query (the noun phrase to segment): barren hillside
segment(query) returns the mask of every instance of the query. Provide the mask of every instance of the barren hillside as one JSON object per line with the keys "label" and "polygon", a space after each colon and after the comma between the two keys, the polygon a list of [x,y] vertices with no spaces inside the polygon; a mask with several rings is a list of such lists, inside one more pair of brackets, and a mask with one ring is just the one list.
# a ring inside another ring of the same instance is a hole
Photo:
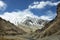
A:
{"label": "barren hillside", "polygon": [[25,31],[24,31],[13,24],[8,21],[4,20],[5,19],[0,18],[0,35],[19,35],[20,34],[21,35],[25,33]]}

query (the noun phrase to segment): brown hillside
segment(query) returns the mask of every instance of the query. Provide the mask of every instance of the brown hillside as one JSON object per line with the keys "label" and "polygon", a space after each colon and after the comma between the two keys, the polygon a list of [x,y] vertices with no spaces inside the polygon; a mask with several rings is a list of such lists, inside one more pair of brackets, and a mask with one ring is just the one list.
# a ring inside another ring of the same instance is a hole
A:
{"label": "brown hillside", "polygon": [[35,31],[37,32],[33,34],[35,35],[31,36],[36,39],[41,38],[48,36],[55,35],[60,35],[60,2],[57,6],[57,15],[55,19],[51,21],[47,24],[46,24],[44,28],[43,26],[43,28],[39,30],[39,29]]}
{"label": "brown hillside", "polygon": [[57,15],[54,21],[53,20],[51,24],[50,22],[50,26],[48,26],[48,28],[44,30],[42,35],[44,36],[48,36],[56,33],[60,31],[60,2],[57,6]]}
{"label": "brown hillside", "polygon": [[25,33],[23,30],[17,27],[13,24],[8,21],[5,20],[0,17],[0,35],[20,35]]}

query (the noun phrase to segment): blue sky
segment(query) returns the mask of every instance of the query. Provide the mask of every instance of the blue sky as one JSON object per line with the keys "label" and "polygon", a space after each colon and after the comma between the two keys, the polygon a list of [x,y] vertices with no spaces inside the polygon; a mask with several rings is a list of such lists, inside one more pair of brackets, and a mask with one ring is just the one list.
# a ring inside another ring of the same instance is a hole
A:
{"label": "blue sky", "polygon": [[[7,5],[7,7],[5,11],[11,11],[9,12],[16,10],[16,9],[21,10],[27,9],[29,5],[30,5],[34,2],[46,1],[48,0],[1,0],[4,1]],[[57,11],[55,9],[57,9],[50,6],[49,8],[47,5],[46,9],[41,9],[44,10],[48,10],[49,9],[50,11],[50,7],[52,11],[54,8],[54,11]],[[60,0],[55,0],[51,1],[53,0],[49,0],[47,1],[56,2]]]}
{"label": "blue sky", "polygon": [[[16,10],[16,9],[21,10],[27,9],[29,5],[30,5],[34,2],[46,1],[48,0],[1,0],[4,1],[7,5],[7,7],[5,11],[9,11],[10,12]],[[48,6],[44,9],[41,10],[51,10],[55,9],[53,10],[56,11],[56,8],[54,8],[50,6],[51,7]],[[51,1],[53,0],[49,0],[47,1],[56,2],[60,0],[55,0]],[[51,8],[52,9],[50,9],[50,8]],[[37,10],[37,9],[36,8],[36,10]]]}
{"label": "blue sky", "polygon": [[[14,17],[14,18],[16,17],[17,18],[18,17],[18,20],[19,20],[19,18],[23,17],[22,18],[25,17],[25,14],[26,16],[37,17],[37,18],[45,19],[45,20],[50,20],[56,17],[55,16],[56,16],[56,7],[58,3],[60,3],[60,1],[59,0],[0,0],[0,17],[1,17],[7,20],[10,20],[10,18]],[[13,20],[16,20],[16,19],[13,19]],[[15,14],[17,14],[15,15]],[[11,15],[13,15],[11,16]],[[1,6],[2,5],[2,6]],[[9,16],[8,15],[9,15]],[[17,15],[17,16],[16,16]],[[18,16],[19,16],[19,17]],[[8,17],[8,18],[7,18]]]}

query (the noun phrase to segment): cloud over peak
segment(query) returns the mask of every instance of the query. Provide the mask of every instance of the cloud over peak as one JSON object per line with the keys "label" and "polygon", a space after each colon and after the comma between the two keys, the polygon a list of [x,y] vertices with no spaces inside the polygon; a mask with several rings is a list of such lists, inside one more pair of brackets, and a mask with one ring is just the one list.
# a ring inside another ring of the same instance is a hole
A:
{"label": "cloud over peak", "polygon": [[34,17],[38,18],[39,17],[33,14],[33,13],[26,9],[27,10],[22,11],[18,10],[18,11],[6,12],[4,14],[0,15],[0,17],[1,17],[6,20],[11,22],[12,23],[17,24],[19,21],[19,23],[25,20],[26,17],[33,17],[34,19]]}
{"label": "cloud over peak", "polygon": [[[29,5],[28,8],[22,11],[19,10],[10,12],[5,12],[2,14],[0,16],[1,17],[6,20],[11,22],[15,24],[17,24],[18,21],[19,23],[24,20],[26,20],[24,19],[28,16],[34,18],[39,18],[45,20],[52,20],[53,17],[57,15],[53,14],[53,12],[49,10],[48,11],[47,13],[46,11],[47,15],[43,15],[38,17],[39,16],[34,15],[34,13],[29,10],[33,8],[34,8],[38,9],[39,7],[39,9],[42,8],[43,8],[47,5],[55,6],[60,2],[53,3],[49,1],[43,2],[45,1],[40,1],[42,2],[34,2],[33,5]],[[6,8],[7,4],[2,1],[0,1],[0,10],[4,10]],[[49,14],[49,15],[48,16],[48,14]]]}
{"label": "cloud over peak", "polygon": [[[50,20],[48,21],[52,20],[53,16],[53,15],[52,11],[51,11],[47,13],[52,13],[48,15],[47,16],[43,15],[39,17],[33,14],[30,10],[27,9],[23,11],[18,10],[18,11],[6,12],[4,14],[0,15],[0,17],[1,17],[6,20],[11,22],[12,23],[16,24],[16,26],[18,22],[19,23],[23,21],[28,17],[35,18],[37,18],[45,20]],[[55,16],[55,15],[54,14],[54,16]],[[51,17],[52,17],[52,18],[51,19]]]}

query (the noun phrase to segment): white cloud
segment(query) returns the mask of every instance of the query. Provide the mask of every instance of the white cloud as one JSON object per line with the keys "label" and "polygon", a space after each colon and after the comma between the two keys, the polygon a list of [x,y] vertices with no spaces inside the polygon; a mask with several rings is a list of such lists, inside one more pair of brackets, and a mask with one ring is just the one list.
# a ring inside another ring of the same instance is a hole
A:
{"label": "white cloud", "polygon": [[20,11],[7,12],[3,13],[5,14],[0,15],[0,17],[1,17],[6,20],[11,22],[12,23],[17,24],[18,21],[19,23],[23,21],[24,21],[27,16],[35,18],[39,18],[45,20],[52,20],[51,16],[52,18],[53,16],[52,11],[49,12],[52,13],[46,16],[44,15],[39,17],[35,15],[28,9],[27,9],[23,11],[18,10]]}
{"label": "white cloud", "polygon": [[18,11],[14,12],[16,11],[10,12],[5,12],[4,14],[0,15],[0,17],[1,17],[6,20],[11,22],[12,23],[17,24],[18,21],[19,23],[24,20],[24,18],[28,17],[27,16],[31,17],[35,17],[38,18],[38,16],[36,16],[31,12],[29,10],[19,11],[21,10]]}
{"label": "white cloud", "polygon": [[7,5],[1,0],[0,1],[0,10],[4,11],[6,9]]}
{"label": "white cloud", "polygon": [[32,4],[39,4],[39,2],[35,2]]}
{"label": "white cloud", "polygon": [[57,14],[52,12],[53,11],[49,10],[45,13],[47,14],[45,15],[40,16],[41,19],[45,20],[49,20],[49,21],[55,18]]}
{"label": "white cloud", "polygon": [[49,18],[51,17],[47,16],[44,15],[39,17],[44,20],[50,20],[48,21],[53,20]]}
{"label": "white cloud", "polygon": [[60,1],[58,2],[54,2],[48,1],[43,1],[39,2],[34,2],[33,5],[29,5],[28,9],[29,8],[32,9],[35,8],[39,8],[37,9],[41,8],[39,9],[43,8],[48,5],[52,6],[56,6],[59,2],[60,3]]}

